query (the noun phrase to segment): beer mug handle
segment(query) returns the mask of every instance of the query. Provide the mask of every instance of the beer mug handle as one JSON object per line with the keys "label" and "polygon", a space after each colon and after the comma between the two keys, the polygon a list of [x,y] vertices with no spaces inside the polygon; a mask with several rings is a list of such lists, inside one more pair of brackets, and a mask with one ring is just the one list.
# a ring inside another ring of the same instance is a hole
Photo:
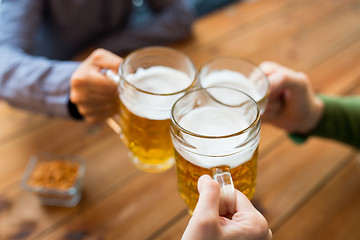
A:
{"label": "beer mug handle", "polygon": [[110,118],[106,119],[106,122],[109,127],[116,133],[119,135],[123,134],[122,133],[121,127],[119,125],[115,120],[114,117],[108,117]]}
{"label": "beer mug handle", "polygon": [[215,167],[211,169],[212,171],[213,179],[219,183],[220,187],[220,199],[219,212],[221,216],[226,216],[230,214],[234,214],[236,211],[236,195],[234,186],[230,171],[230,167],[226,166],[221,166],[219,167]]}
{"label": "beer mug handle", "polygon": [[[119,116],[112,116],[114,117],[109,117],[106,121],[106,122],[111,129],[116,133],[119,135],[123,134],[120,126],[115,119],[115,118]],[[101,73],[105,75],[115,82],[115,83],[119,84],[120,80],[120,77],[114,73],[109,69],[104,68],[100,70],[100,74]]]}

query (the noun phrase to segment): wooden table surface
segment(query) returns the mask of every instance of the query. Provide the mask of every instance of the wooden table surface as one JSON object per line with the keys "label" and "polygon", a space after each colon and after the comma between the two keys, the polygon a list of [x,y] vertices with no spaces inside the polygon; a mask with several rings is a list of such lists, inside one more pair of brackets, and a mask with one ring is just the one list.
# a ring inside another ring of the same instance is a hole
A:
{"label": "wooden table surface", "polygon": [[[189,219],[185,205],[177,191],[175,169],[158,174],[145,173],[136,169],[126,156],[126,149],[114,132],[105,125],[92,126],[81,122],[46,117],[12,108],[0,101],[0,239],[132,239],[180,239]],[[241,1],[198,19],[194,26],[194,36],[183,43],[171,46],[188,54],[199,67],[210,58],[223,55],[233,55],[247,58],[257,63],[266,60],[273,60],[290,67],[308,73],[316,90],[330,94],[348,95],[360,93],[360,0],[260,0],[256,1]],[[312,138],[302,145],[296,145],[287,136],[286,132],[263,123],[260,148],[257,189],[253,203],[266,217],[274,234],[274,239],[340,239],[360,239],[360,153],[353,148],[326,139]],[[37,197],[21,189],[20,181],[30,156],[40,152],[47,152],[78,155],[86,159],[87,167],[84,181],[84,196],[79,206],[71,208],[50,207],[41,205]]]}

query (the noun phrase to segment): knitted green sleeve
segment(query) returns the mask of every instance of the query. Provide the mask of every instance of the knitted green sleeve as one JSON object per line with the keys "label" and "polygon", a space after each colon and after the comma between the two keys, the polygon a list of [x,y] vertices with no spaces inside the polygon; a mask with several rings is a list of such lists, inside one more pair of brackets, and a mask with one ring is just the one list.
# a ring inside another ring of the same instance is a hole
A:
{"label": "knitted green sleeve", "polygon": [[330,96],[320,95],[320,97],[324,102],[324,113],[317,126],[314,130],[307,135],[289,134],[293,141],[300,143],[304,142],[308,136],[316,136],[333,139],[353,146],[360,149],[360,96],[342,97],[336,97]]}

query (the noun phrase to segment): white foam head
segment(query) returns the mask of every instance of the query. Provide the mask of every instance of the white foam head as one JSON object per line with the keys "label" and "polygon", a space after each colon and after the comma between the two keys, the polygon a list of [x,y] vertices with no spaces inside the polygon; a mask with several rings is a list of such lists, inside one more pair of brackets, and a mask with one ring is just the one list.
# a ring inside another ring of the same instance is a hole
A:
{"label": "white foam head", "polygon": [[255,101],[260,101],[263,97],[254,82],[249,79],[244,75],[238,72],[229,70],[219,70],[211,72],[205,76],[201,76],[201,83],[202,87],[219,86],[235,88],[244,92],[251,96]]}
{"label": "white foam head", "polygon": [[226,108],[213,106],[205,106],[207,107],[198,108],[193,110],[179,120],[179,125],[189,131],[200,135],[212,137],[218,136],[220,138],[203,138],[190,135],[184,135],[183,138],[189,145],[196,147],[196,149],[183,145],[179,146],[176,142],[174,145],[178,152],[186,159],[193,164],[201,167],[210,169],[215,166],[226,165],[232,168],[236,167],[249,160],[250,160],[258,144],[258,137],[254,143],[246,146],[240,146],[249,138],[249,132],[245,132],[231,137],[223,137],[238,133],[245,129],[251,124],[241,114],[230,107]]}
{"label": "white foam head", "polygon": [[[146,93],[139,91],[134,88],[126,88],[120,95],[121,100],[123,103],[130,111],[139,116],[150,119],[166,119],[170,118],[170,113],[173,103],[184,93],[178,94],[173,94],[186,89],[191,85],[192,81],[187,74],[175,69],[163,66],[154,66],[146,69],[140,68],[133,74],[129,74],[126,80],[132,85],[139,89],[149,93]],[[166,96],[160,95],[158,94],[171,94]]]}
{"label": "white foam head", "polygon": [[213,137],[216,136],[224,136],[233,134],[241,131],[245,129],[248,125],[243,119],[243,117],[236,112],[231,110],[231,108],[227,108],[212,106],[207,106],[205,107],[197,108],[182,117],[179,124],[184,128],[194,133],[201,135]]}

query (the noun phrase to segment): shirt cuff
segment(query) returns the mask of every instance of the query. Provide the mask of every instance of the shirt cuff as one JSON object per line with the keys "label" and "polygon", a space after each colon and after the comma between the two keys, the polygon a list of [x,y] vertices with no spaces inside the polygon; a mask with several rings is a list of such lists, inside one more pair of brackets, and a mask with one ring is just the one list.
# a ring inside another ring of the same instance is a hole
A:
{"label": "shirt cuff", "polygon": [[294,133],[290,133],[288,134],[290,138],[294,143],[299,144],[303,144],[307,140],[309,136],[307,135],[303,135]]}
{"label": "shirt cuff", "polygon": [[83,118],[83,117],[79,112],[76,105],[72,103],[70,99],[69,98],[68,104],[67,104],[69,112],[71,117],[78,120],[82,120]]}

